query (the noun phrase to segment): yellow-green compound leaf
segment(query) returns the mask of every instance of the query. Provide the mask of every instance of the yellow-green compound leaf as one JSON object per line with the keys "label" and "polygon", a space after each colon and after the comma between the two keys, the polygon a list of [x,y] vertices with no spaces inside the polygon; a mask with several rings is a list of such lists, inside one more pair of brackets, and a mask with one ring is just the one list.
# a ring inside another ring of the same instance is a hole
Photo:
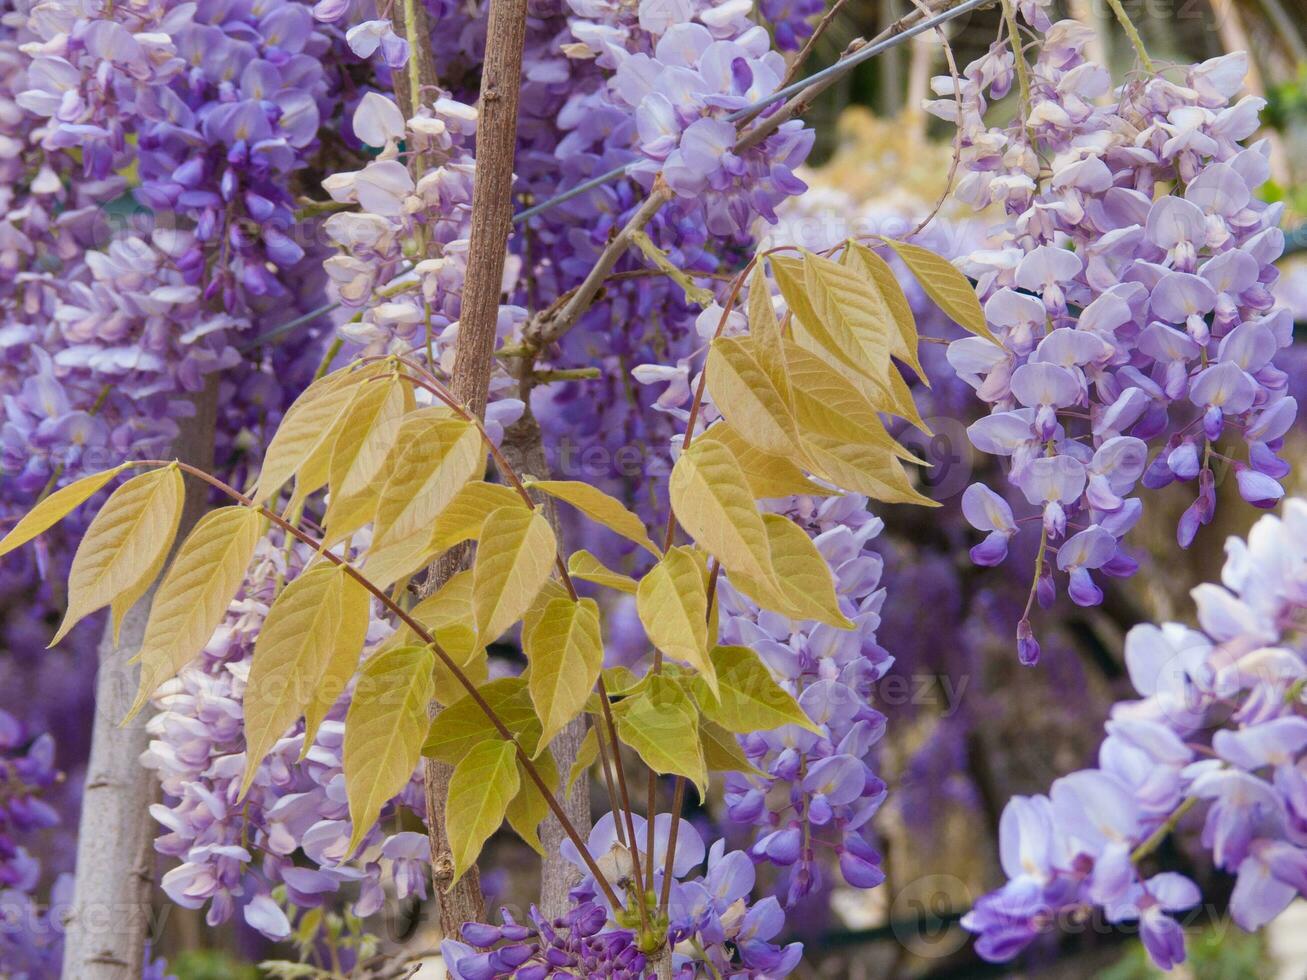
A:
{"label": "yellow-green compound leaf", "polygon": [[560,597],[549,602],[542,615],[523,636],[523,647],[530,665],[529,690],[543,729],[540,744],[544,747],[574,718],[581,713],[602,667],[603,646],[598,605],[591,599],[574,600]]}
{"label": "yellow-green compound leaf", "polygon": [[548,579],[556,557],[556,539],[547,519],[540,512],[505,506],[493,512],[486,518],[478,546],[474,574],[473,604],[478,633],[483,643],[491,643],[523,616]]}
{"label": "yellow-green compound leaf", "polygon": [[514,743],[500,740],[485,742],[475,747],[457,764],[451,777],[446,812],[450,848],[454,861],[454,873],[451,888],[475,862],[484,844],[503,822],[511,802],[518,792],[520,784]]}
{"label": "yellow-green compound leaf", "polygon": [[[307,570],[285,588],[272,605],[257,638],[244,700],[246,768],[240,791],[243,797],[264,757],[295,722],[313,708],[322,679],[333,662],[348,663],[351,674],[365,640],[367,607],[366,594],[356,584],[349,594],[352,599],[363,593],[362,616],[355,601],[350,623],[345,620],[346,589],[352,582],[340,567],[322,563]],[[305,748],[311,744],[316,727],[305,735]]]}
{"label": "yellow-green compound leaf", "polygon": [[574,579],[579,579],[629,594],[636,594],[637,584],[633,578],[608,568],[596,557],[587,551],[579,549],[569,557],[568,566],[569,575]]}
{"label": "yellow-green compound leaf", "polygon": [[908,300],[891,267],[876,251],[856,242],[849,242],[843,254],[844,264],[859,268],[867,275],[885,303],[886,310],[895,328],[897,339],[891,344],[892,354],[911,367],[923,384],[929,387],[929,380],[920,364],[918,349],[919,341],[914,315]]}
{"label": "yellow-green compound leaf", "polygon": [[301,758],[305,757],[313,744],[320,725],[347,687],[357,668],[369,625],[371,609],[371,594],[349,574],[337,569],[341,577],[339,629],[331,640],[327,657],[305,710],[305,735]]}
{"label": "yellow-green compound leaf", "polygon": [[478,475],[484,467],[485,451],[478,428],[468,422],[435,414],[424,415],[420,409],[419,418],[406,420],[397,439],[396,458],[388,466],[388,479],[381,491],[376,514],[373,539],[364,568],[373,583],[384,588],[418,568],[427,558],[432,524],[468,481]]}
{"label": "yellow-green compound leaf", "polygon": [[348,367],[313,382],[289,408],[266,451],[262,468],[253,498],[256,504],[264,504],[289,480],[296,475],[311,455],[317,452],[329,452],[337,420],[353,397],[355,385],[377,374],[379,369],[375,364],[356,370]]}
{"label": "yellow-green compound leaf", "polygon": [[710,689],[715,690],[717,682],[708,649],[708,601],[702,567],[687,547],[674,547],[640,581],[637,592],[637,613],[651,643],[669,657],[687,663],[703,676]]}
{"label": "yellow-green compound leaf", "polygon": [[591,726],[587,730],[568,774],[565,792],[570,796],[577,781],[598,759],[599,751],[597,727]]}
{"label": "yellow-green compound leaf", "polygon": [[816,433],[849,442],[877,447],[909,460],[920,462],[888,433],[875,408],[850,380],[815,354],[795,344],[786,343],[785,351],[795,394],[795,404],[802,432],[806,435]]}
{"label": "yellow-green compound leaf", "polygon": [[528,486],[565,502],[579,510],[592,520],[644,548],[656,557],[662,553],[649,537],[644,523],[617,500],[601,490],[586,483],[577,481],[529,481]]}
{"label": "yellow-green compound leaf", "polygon": [[873,499],[888,503],[905,503],[931,507],[940,506],[937,502],[920,494],[913,486],[900,460],[886,451],[864,445],[853,444],[827,435],[815,433],[805,438],[805,450],[818,472],[827,479],[846,490],[865,494]]}
{"label": "yellow-green compound leaf", "polygon": [[[433,721],[422,749],[422,754],[454,765],[478,744],[488,739],[502,739],[501,735],[475,700],[468,695],[455,701],[439,713]],[[534,754],[542,728],[534,710],[525,677],[498,678],[476,688],[480,696],[515,737],[528,754]]]}
{"label": "yellow-green compound leaf", "polygon": [[373,519],[386,474],[384,468],[399,432],[401,419],[412,406],[413,398],[410,386],[396,377],[359,384],[353,398],[343,411],[330,450],[326,478],[331,490],[331,497],[324,520],[329,544],[342,540]]}
{"label": "yellow-green compound leaf", "polygon": [[138,657],[142,668],[137,698],[127,716],[133,717],[162,683],[170,678],[201,651],[225,616],[229,605],[242,584],[263,527],[263,516],[253,508],[234,506],[218,509],[204,516],[186,538],[156,591]]}
{"label": "yellow-green compound leaf", "polygon": [[684,776],[694,784],[702,800],[706,793],[707,772],[698,731],[699,713],[689,695],[672,679],[657,674],[648,678],[648,685],[638,695],[619,702],[613,709],[619,739],[637,752],[648,767],[658,773]]}
{"label": "yellow-green compound leaf", "polygon": [[696,442],[677,459],[670,480],[670,497],[673,510],[682,527],[729,571],[741,572],[759,581],[774,582],[765,529],[747,481],[734,454],[718,441]]}
{"label": "yellow-green compound leaf", "polygon": [[[538,854],[545,857],[545,850],[539,838],[539,825],[551,812],[545,797],[519,759],[517,763],[520,788],[507,807],[506,818],[511,828]],[[534,767],[552,794],[557,792],[559,776],[556,761],[552,753],[546,749],[534,762]]]}
{"label": "yellow-green compound leaf", "polygon": [[479,481],[474,481],[465,485],[436,519],[429,547],[429,554],[439,554],[464,541],[479,539],[485,519],[492,512],[502,507],[519,507],[526,510],[527,504],[516,491],[506,486]]}
{"label": "yellow-green compound leaf", "polygon": [[887,238],[882,238],[896,253],[916,278],[923,289],[944,313],[969,332],[998,344],[998,339],[989,331],[982,307],[970,282],[951,262],[920,246]]}
{"label": "yellow-green compound leaf", "polygon": [[[852,629],[854,624],[840,611],[831,569],[804,530],[782,514],[766,514],[763,519],[767,529],[773,566],[780,581],[785,583],[784,596],[790,604],[790,609],[780,611],[796,620],[814,620],[843,629]],[[769,594],[745,577],[734,575],[729,577],[732,585],[761,605],[765,604],[755,594],[767,598]]]}
{"label": "yellow-green compound leaf", "polygon": [[109,498],[91,523],[74,556],[68,580],[68,608],[61,626],[49,646],[54,646],[84,617],[109,604],[122,592],[133,589],[150,569],[157,573],[160,562],[170,549],[180,521],[185,492],[181,474],[176,466],[168,466],[136,476],[119,487]]}
{"label": "yellow-green compound leaf", "polygon": [[773,679],[768,669],[751,649],[735,646],[717,646],[712,652],[712,658],[717,669],[720,695],[716,703],[705,697],[697,698],[706,717],[728,731],[739,734],[770,730],[792,723],[820,735],[822,731],[808,716],[793,697]]}
{"label": "yellow-green compound leaf", "polygon": [[768,775],[753,765],[744,754],[735,736],[719,726],[702,718],[699,727],[701,742],[706,766],[709,772],[736,772],[766,778]]}
{"label": "yellow-green compound leaf", "polygon": [[788,389],[782,389],[777,380],[784,372],[769,370],[757,348],[757,341],[752,338],[719,337],[713,340],[706,364],[706,385],[714,403],[741,436],[763,451],[776,455],[793,455],[799,451],[798,427]]}
{"label": "yellow-green compound leaf", "polygon": [[120,466],[84,477],[61,488],[37,503],[0,541],[0,557],[30,541],[52,527],[92,496],[126,467]]}
{"label": "yellow-green compound leaf", "polygon": [[407,784],[417,766],[428,727],[428,705],[433,695],[433,653],[424,647],[403,647],[372,656],[363,665],[346,718],[343,752],[343,768],[349,811],[353,829],[347,852],[352,853],[375,824],[382,807]]}
{"label": "yellow-green compound leaf", "polygon": [[778,498],[796,495],[831,496],[838,492],[811,481],[791,458],[765,453],[749,443],[728,423],[718,422],[698,437],[695,442],[719,442],[733,454],[745,477],[751,495],[756,499]]}

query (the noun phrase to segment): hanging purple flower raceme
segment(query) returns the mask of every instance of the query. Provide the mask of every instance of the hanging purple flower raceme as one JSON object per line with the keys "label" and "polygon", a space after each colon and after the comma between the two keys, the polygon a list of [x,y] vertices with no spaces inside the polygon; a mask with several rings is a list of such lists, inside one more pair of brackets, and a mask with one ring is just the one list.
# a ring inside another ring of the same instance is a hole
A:
{"label": "hanging purple flower raceme", "polygon": [[[21,151],[6,158],[5,286],[0,293],[0,377],[7,394],[1,439],[6,465],[31,495],[128,456],[164,455],[177,432],[176,420],[194,412],[190,397],[223,371],[218,443],[224,457],[246,427],[263,425],[282,408],[287,389],[308,378],[301,365],[270,382],[255,380],[264,357],[242,358],[236,336],[250,336],[320,303],[290,205],[290,181],[315,150],[319,123],[333,111],[322,55],[330,41],[313,33],[307,6],[289,2],[236,9],[224,4],[105,5],[101,10],[61,3],[25,4],[5,21],[21,48],[6,37],[0,56],[6,134]],[[288,358],[274,354],[268,360],[285,369]]]}
{"label": "hanging purple flower raceme", "polygon": [[1175,872],[1146,873],[1141,866],[1160,840],[1192,808],[1203,814],[1199,839],[1216,866],[1236,876],[1228,910],[1238,926],[1251,932],[1267,924],[1307,887],[1307,715],[1302,694],[1307,675],[1307,654],[1302,627],[1307,618],[1307,500],[1288,499],[1280,516],[1264,515],[1245,539],[1229,538],[1220,584],[1203,584],[1193,590],[1199,630],[1176,623],[1137,626],[1126,636],[1125,662],[1140,699],[1115,705],[1096,766],[1055,780],[1048,796],[1014,797],[1003,811],[1000,832],[1001,861],[1009,882],[977,903],[962,924],[978,935],[977,949],[987,960],[1006,961],[1057,924],[1099,910],[1109,923],[1136,923],[1151,958],[1165,970],[1185,959],[1183,930],[1172,916],[1202,901],[1196,884]]}
{"label": "hanging purple flower raceme", "polygon": [[[968,521],[987,536],[971,555],[982,566],[1002,563],[1014,537],[1027,529],[1041,538],[1032,598],[1050,604],[1062,575],[1073,603],[1096,606],[1103,597],[1096,576],[1129,576],[1138,566],[1120,542],[1143,513],[1134,489],[1196,480],[1197,497],[1180,521],[1177,537],[1184,547],[1215,513],[1217,466],[1231,466],[1239,495],[1256,506],[1273,506],[1289,466],[1275,454],[1297,411],[1275,356],[1291,342],[1292,320],[1270,293],[1285,238],[1277,227],[1282,209],[1253,197],[1269,175],[1267,144],[1242,145],[1255,130],[1261,101],[1248,96],[1231,105],[1246,71],[1246,55],[1234,54],[1189,67],[1183,85],[1158,76],[1130,83],[1105,105],[1111,79],[1083,55],[1092,32],[1072,20],[1049,25],[1031,72],[1027,112],[1005,130],[984,127],[987,98],[1000,98],[1012,88],[1014,58],[1000,43],[966,69],[958,89],[949,78],[937,79],[932,112],[959,123],[965,174],[957,194],[979,207],[999,202],[1009,214],[1012,228],[993,246],[958,262],[976,282],[998,345],[978,337],[951,343],[948,360],[992,411],[967,431],[976,449],[1004,459],[1016,495],[1000,495],[981,483],[969,488],[963,502]],[[1026,610],[1017,630],[1022,662],[1033,663],[1040,653]]]}

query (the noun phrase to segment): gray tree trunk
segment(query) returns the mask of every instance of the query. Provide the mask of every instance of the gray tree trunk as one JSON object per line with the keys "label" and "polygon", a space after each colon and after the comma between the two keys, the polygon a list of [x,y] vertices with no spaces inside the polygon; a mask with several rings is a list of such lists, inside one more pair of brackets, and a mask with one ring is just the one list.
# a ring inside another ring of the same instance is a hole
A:
{"label": "gray tree trunk", "polygon": [[[66,917],[62,980],[140,980],[146,942],[155,923],[152,913],[151,819],[147,811],[155,796],[154,776],[138,760],[148,746],[147,709],[126,726],[120,724],[134,700],[140,668],[127,662],[139,650],[155,590],[154,586],[124,617],[119,642],[115,644],[108,622],[100,644],[92,739],[79,827],[73,904]],[[178,459],[204,468],[212,467],[216,398],[216,384],[196,397],[196,416],[183,422],[174,450]],[[178,535],[179,540],[205,510],[205,487],[188,477],[186,505]]]}

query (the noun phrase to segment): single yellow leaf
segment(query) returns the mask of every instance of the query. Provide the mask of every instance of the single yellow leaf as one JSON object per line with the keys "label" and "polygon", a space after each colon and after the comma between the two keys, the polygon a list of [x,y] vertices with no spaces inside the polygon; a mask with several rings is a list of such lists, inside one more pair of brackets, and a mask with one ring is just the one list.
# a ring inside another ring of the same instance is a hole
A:
{"label": "single yellow leaf", "polygon": [[485,449],[477,427],[461,419],[423,415],[420,409],[417,417],[406,420],[396,441],[396,460],[388,466],[388,478],[381,491],[376,513],[373,541],[366,558],[365,571],[374,584],[384,588],[418,568],[429,556],[428,543],[433,522],[469,480],[479,475],[484,467]]}
{"label": "single yellow leaf", "polygon": [[[705,716],[712,722],[733,733],[743,734],[774,729],[789,724],[794,724],[820,735],[825,733],[811,720],[791,694],[776,682],[768,669],[752,650],[737,646],[718,646],[713,649],[712,658],[717,670],[720,694],[716,701],[698,695],[699,703]],[[696,687],[703,682],[695,678]]]}
{"label": "single yellow leaf", "polygon": [[814,314],[829,328],[833,322],[842,322],[841,335],[848,334],[855,338],[857,350],[853,353],[863,374],[884,383],[892,371],[891,356],[896,335],[888,307],[872,283],[856,272],[832,260],[806,252],[803,257],[805,280]]}
{"label": "single yellow leaf", "polygon": [[892,248],[914,276],[925,292],[943,312],[966,330],[1001,346],[988,327],[983,310],[973,287],[963,274],[948,260],[918,245],[882,237],[883,241]]}
{"label": "single yellow leaf", "polygon": [[[464,679],[475,687],[480,687],[489,680],[489,659],[487,650],[476,644],[469,653],[458,653],[460,641],[465,644],[470,639],[475,641],[475,635],[469,626],[453,626],[439,632],[436,638],[445,652],[456,659],[462,656],[458,668]],[[451,704],[466,696],[466,686],[442,660],[437,657],[434,668],[436,702],[443,706]],[[461,633],[461,639],[454,637],[453,633]]]}
{"label": "single yellow leaf", "polygon": [[864,494],[873,499],[887,503],[903,503],[934,507],[941,505],[916,490],[899,460],[889,452],[864,445],[851,444],[823,434],[813,433],[805,438],[805,449],[817,472],[832,483],[846,490]]}
{"label": "single yellow leaf", "polygon": [[544,614],[550,603],[556,599],[571,599],[570,594],[560,581],[551,577],[544,584],[522,617],[521,635],[524,636],[533,630]]}
{"label": "single yellow leaf", "polygon": [[343,770],[352,831],[347,851],[352,853],[375,824],[383,806],[406,786],[417,767],[428,726],[428,707],[433,695],[433,653],[424,647],[403,647],[375,655],[364,661],[346,718],[343,751]]}
{"label": "single yellow leaf", "polygon": [[289,480],[294,477],[312,453],[330,447],[337,420],[353,397],[356,385],[379,373],[381,366],[380,362],[356,369],[352,364],[312,383],[288,409],[264,455],[263,465],[253,498],[255,504],[265,504]]}
{"label": "single yellow leaf", "polygon": [[123,470],[126,466],[120,466],[83,477],[55,491],[40,501],[25,515],[17,523],[0,542],[0,557],[30,541],[52,527],[92,496]]}
{"label": "single yellow leaf", "polygon": [[332,564],[321,564],[309,569],[287,585],[274,601],[257,636],[243,703],[246,748],[245,771],[237,797],[244,797],[264,757],[302,715],[313,698],[340,629],[344,573]]}
{"label": "single yellow leaf", "polygon": [[[844,629],[852,629],[854,625],[840,610],[832,570],[803,529],[782,514],[765,514],[764,520],[768,533],[772,562],[779,580],[786,585],[782,597],[789,607],[776,610],[796,620],[813,620]],[[770,593],[745,577],[731,574],[729,581],[733,586],[760,605],[769,607]]]}
{"label": "single yellow leaf", "polygon": [[345,539],[374,518],[380,489],[385,483],[386,473],[384,468],[399,432],[401,419],[413,407],[412,387],[395,377],[389,377],[355,386],[355,395],[343,411],[330,448],[326,477],[331,493],[324,520],[329,545]]}
{"label": "single yellow leaf", "polygon": [[256,509],[240,506],[219,508],[202,517],[184,541],[155,594],[138,657],[142,668],[137,698],[126,718],[134,717],[157,688],[200,653],[222,621],[242,583],[263,528],[263,517]]}
{"label": "single yellow leaf", "polygon": [[929,381],[920,363],[918,348],[919,342],[914,313],[891,267],[877,252],[859,243],[850,241],[847,245],[842,256],[844,264],[860,269],[870,280],[885,303],[886,311],[895,328],[896,339],[890,344],[893,354],[911,368],[922,383],[929,387]]}
{"label": "single yellow leaf", "polygon": [[637,612],[650,642],[668,657],[687,663],[702,675],[710,688],[715,690],[717,682],[709,655],[708,601],[702,567],[689,548],[679,546],[671,549],[640,581],[637,592]]}
{"label": "single yellow leaf", "polygon": [[543,729],[540,744],[543,748],[574,718],[581,713],[602,667],[604,653],[598,606],[592,598],[573,601],[569,597],[551,600],[539,619],[523,632],[523,649],[531,668],[528,681],[530,693]]}
{"label": "single yellow leaf", "polygon": [[662,552],[649,538],[646,527],[640,518],[626,508],[616,499],[594,486],[580,481],[532,480],[526,485],[572,505],[592,520],[644,548],[656,557]]}
{"label": "single yellow leaf", "polygon": [[161,556],[167,556],[180,521],[185,493],[182,476],[175,464],[138,475],[115,490],[92,521],[75,553],[68,578],[68,608],[62,623],[49,646],[57,644],[82,618],[109,604],[121,593],[134,588],[144,574],[151,570],[157,575]]}
{"label": "single yellow leaf", "polygon": [[798,430],[789,388],[782,389],[776,379],[784,374],[783,368],[775,372],[768,369],[758,352],[756,339],[720,337],[713,340],[705,367],[707,388],[714,404],[742,437],[765,452],[781,456],[797,454],[800,444]]}
{"label": "single yellow leaf", "polygon": [[[517,763],[520,788],[509,804],[506,813],[508,823],[524,842],[543,857],[546,853],[539,836],[539,826],[550,814],[551,810],[544,796],[519,759]],[[551,751],[546,750],[534,760],[534,767],[553,794],[557,792],[559,777],[556,761]]]}
{"label": "single yellow leaf", "polygon": [[699,713],[689,696],[675,680],[661,675],[652,675],[639,694],[617,703],[613,709],[619,739],[637,752],[648,767],[657,773],[682,775],[694,784],[701,800],[706,796],[707,770],[698,731]]}
{"label": "single yellow leaf", "polygon": [[803,260],[773,254],[770,258],[773,275],[790,312],[791,326],[796,338],[805,335],[829,357],[860,376],[866,376],[871,369],[864,361],[860,343],[844,319],[838,318],[828,322],[822,318],[812,300],[808,287],[806,264]]}
{"label": "single yellow leaf", "polygon": [[569,771],[565,789],[565,795],[570,796],[577,781],[597,760],[599,755],[598,730],[593,725],[587,729],[574,761]]}
{"label": "single yellow leaf", "polygon": [[578,579],[614,589],[629,594],[636,594],[637,584],[633,578],[608,568],[596,557],[587,551],[579,549],[569,557],[568,566],[569,575],[574,579]]}
{"label": "single yellow leaf", "polygon": [[305,710],[305,733],[301,759],[305,757],[312,746],[321,723],[346,689],[358,666],[361,652],[365,642],[371,616],[371,594],[353,576],[338,569],[341,579],[339,629],[330,642],[328,654]]}
{"label": "single yellow leaf", "polygon": [[[433,719],[421,753],[449,764],[457,764],[475,745],[488,739],[501,739],[502,735],[472,697],[465,696],[452,702]],[[541,726],[533,707],[526,678],[518,676],[494,679],[477,687],[478,694],[514,736],[527,754],[533,755],[538,744]]]}
{"label": "single yellow leaf", "polygon": [[922,462],[897,442],[886,429],[875,408],[851,381],[816,355],[793,343],[786,343],[785,350],[789,372],[794,388],[795,406],[802,432],[806,435],[813,432],[854,443],[870,445],[893,453],[901,458],[916,462]]}
{"label": "single yellow leaf", "polygon": [[485,741],[476,746],[457,764],[451,777],[446,807],[446,819],[450,848],[454,861],[454,871],[451,888],[476,861],[484,844],[503,822],[511,802],[518,792],[520,784],[515,747],[511,741]]}
{"label": "single yellow leaf", "polygon": [[[409,611],[409,616],[430,630],[434,630],[451,624],[472,622],[472,604],[473,584],[472,569],[465,569],[454,574],[436,591],[422,600]],[[407,629],[401,624],[401,629]]]}
{"label": "single yellow leaf", "polygon": [[[776,315],[769,286],[761,262],[756,265],[751,276],[747,304],[747,314],[749,325],[749,335],[756,343],[758,354],[765,368],[771,369],[783,363],[781,343],[783,338],[781,327]],[[782,371],[778,379],[784,387],[785,379]],[[788,389],[781,392],[788,398]]]}
{"label": "single yellow leaf", "polygon": [[516,491],[506,486],[479,481],[474,481],[465,485],[436,519],[428,548],[430,554],[439,554],[464,541],[478,539],[486,517],[493,511],[503,507],[518,507],[526,509],[528,505]]}
{"label": "single yellow leaf", "polygon": [[670,480],[669,490],[672,508],[681,526],[728,571],[741,572],[759,581],[775,583],[770,563],[766,532],[746,479],[734,454],[719,441],[694,442],[676,461]]}
{"label": "single yellow leaf", "polygon": [[796,495],[833,496],[838,492],[811,481],[791,458],[769,454],[750,444],[728,423],[720,422],[712,426],[697,438],[696,442],[714,441],[723,444],[735,457],[744,475],[752,496],[758,499],[778,498]]}
{"label": "single yellow leaf", "polygon": [[766,773],[756,767],[748,760],[734,735],[705,718],[701,718],[699,728],[701,743],[706,766],[709,772],[738,772],[746,775],[769,778]]}
{"label": "single yellow leaf", "polygon": [[556,539],[547,519],[538,511],[529,511],[514,507],[504,507],[493,512],[486,518],[478,546],[474,571],[473,605],[478,633],[483,643],[492,643],[525,613],[548,579],[556,557]]}

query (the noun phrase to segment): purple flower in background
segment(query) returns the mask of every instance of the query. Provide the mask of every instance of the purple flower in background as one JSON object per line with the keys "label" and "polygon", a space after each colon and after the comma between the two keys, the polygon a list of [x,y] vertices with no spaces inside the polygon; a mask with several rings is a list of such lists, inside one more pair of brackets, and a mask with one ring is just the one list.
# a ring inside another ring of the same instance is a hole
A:
{"label": "purple flower in background", "polygon": [[[1229,912],[1242,929],[1258,930],[1307,889],[1307,846],[1303,774],[1307,761],[1307,719],[1300,694],[1307,672],[1307,648],[1298,625],[1307,611],[1307,500],[1290,499],[1279,516],[1263,516],[1244,540],[1230,538],[1220,585],[1201,585],[1193,591],[1201,633],[1174,623],[1136,626],[1126,637],[1125,661],[1140,699],[1116,704],[1094,767],[1055,780],[1048,796],[1013,797],[1001,816],[1000,857],[1008,882],[976,903],[962,924],[977,935],[977,951],[988,960],[1009,961],[1060,917],[1100,907],[1109,922],[1137,922],[1146,951],[1158,966],[1167,970],[1185,959],[1183,930],[1173,916],[1201,902],[1194,882],[1170,871],[1145,877],[1140,869],[1156,846],[1158,832],[1174,831],[1190,807],[1206,812],[1198,838],[1218,867],[1236,876]],[[1076,554],[1091,557],[1102,539],[1096,538],[1077,546]],[[1080,567],[1071,568],[1073,587]]]}

